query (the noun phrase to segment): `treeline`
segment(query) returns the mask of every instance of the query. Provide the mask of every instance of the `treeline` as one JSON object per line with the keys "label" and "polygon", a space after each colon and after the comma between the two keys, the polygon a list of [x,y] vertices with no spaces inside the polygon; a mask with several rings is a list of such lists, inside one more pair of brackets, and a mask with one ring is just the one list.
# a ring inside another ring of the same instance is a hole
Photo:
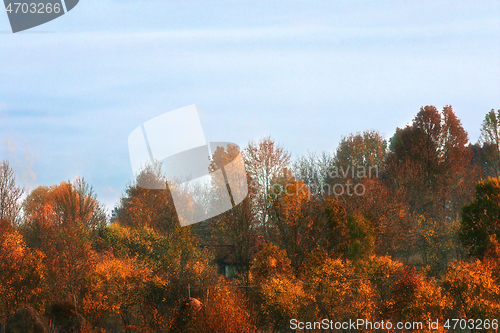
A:
{"label": "treeline", "polygon": [[[12,332],[24,322],[31,322],[45,332],[290,332],[290,320],[307,321],[363,319],[374,321],[410,322],[454,318],[490,320],[486,331],[495,331],[494,320],[500,317],[500,110],[488,112],[482,125],[480,142],[472,145],[460,121],[448,105],[440,112],[433,105],[420,108],[411,125],[398,129],[388,142],[375,130],[345,136],[334,153],[309,154],[292,161],[290,154],[269,137],[249,144],[243,151],[249,192],[245,200],[234,208],[207,221],[181,228],[169,190],[150,190],[139,187],[142,177],[165,181],[155,168],[145,169],[127,189],[109,218],[90,186],[82,179],[38,188],[25,195],[15,183],[15,176],[7,161],[0,163],[0,321],[7,332]],[[218,158],[229,162],[241,152],[230,145]]]}

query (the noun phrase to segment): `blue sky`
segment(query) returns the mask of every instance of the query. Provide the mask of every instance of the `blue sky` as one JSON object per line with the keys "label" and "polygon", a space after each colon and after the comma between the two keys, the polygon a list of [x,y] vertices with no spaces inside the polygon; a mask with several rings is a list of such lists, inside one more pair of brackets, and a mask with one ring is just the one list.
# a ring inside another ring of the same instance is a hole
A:
{"label": "blue sky", "polygon": [[167,111],[194,104],[200,109],[206,137],[210,141],[229,141],[242,145],[270,134],[296,157],[309,151],[333,151],[344,134],[376,128],[389,139],[397,128],[408,124],[423,105],[452,106],[468,132],[471,141],[476,143],[483,117],[491,108],[500,109],[500,3],[496,1],[279,1],[140,1],[80,0],[80,4],[67,14],[51,22],[24,32],[11,34],[6,12],[0,16],[0,159],[9,159],[19,175],[19,182],[31,188],[83,176],[93,185],[100,199],[111,208],[132,178],[127,142],[129,133],[140,124]]}

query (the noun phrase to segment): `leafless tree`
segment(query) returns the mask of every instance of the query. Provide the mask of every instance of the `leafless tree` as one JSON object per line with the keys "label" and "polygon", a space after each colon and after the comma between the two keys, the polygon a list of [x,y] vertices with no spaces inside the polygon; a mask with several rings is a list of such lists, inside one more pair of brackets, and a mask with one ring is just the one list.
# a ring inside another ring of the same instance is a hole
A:
{"label": "leafless tree", "polygon": [[271,206],[270,197],[273,184],[280,180],[288,176],[291,157],[289,153],[275,142],[271,137],[265,137],[257,143],[250,142],[244,153],[246,170],[251,179],[250,184],[250,189],[249,193],[254,193],[253,201],[254,201],[255,214],[260,222],[260,226],[266,229],[269,218],[269,210]]}
{"label": "leafless tree", "polygon": [[24,189],[16,186],[15,178],[15,174],[13,170],[9,165],[8,161],[2,161],[0,164],[0,220],[4,219],[9,221],[14,224],[18,222],[20,210],[20,206],[19,201],[24,192]]}

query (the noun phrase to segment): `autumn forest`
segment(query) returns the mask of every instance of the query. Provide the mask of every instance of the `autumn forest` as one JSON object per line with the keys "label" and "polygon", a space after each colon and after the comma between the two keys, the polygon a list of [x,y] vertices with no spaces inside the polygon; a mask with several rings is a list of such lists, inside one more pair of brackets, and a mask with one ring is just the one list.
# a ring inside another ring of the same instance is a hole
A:
{"label": "autumn forest", "polygon": [[[228,332],[355,332],[350,328],[325,324],[354,321],[424,323],[421,327],[399,329],[386,327],[385,331],[427,331],[498,332],[500,308],[500,110],[485,111],[480,140],[474,144],[451,107],[426,106],[417,111],[411,124],[397,129],[388,140],[374,129],[343,136],[335,152],[311,153],[293,159],[287,149],[269,136],[242,148],[248,187],[248,196],[232,209],[203,222],[181,228],[169,190],[152,190],[139,187],[141,178],[163,179],[156,168],[146,168],[125,190],[112,212],[108,213],[90,185],[82,178],[27,190],[16,183],[16,174],[7,160],[0,161],[0,332]],[[229,160],[241,152],[237,147],[230,146],[222,153]],[[458,319],[458,326],[444,326],[449,319]],[[439,321],[439,328],[429,329],[429,321]],[[359,331],[378,331],[364,326]]]}

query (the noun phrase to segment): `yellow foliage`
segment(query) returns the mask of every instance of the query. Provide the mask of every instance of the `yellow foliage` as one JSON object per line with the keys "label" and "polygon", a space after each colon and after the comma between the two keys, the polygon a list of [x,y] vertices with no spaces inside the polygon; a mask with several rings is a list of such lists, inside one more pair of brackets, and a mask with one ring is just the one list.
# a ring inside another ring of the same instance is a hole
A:
{"label": "yellow foliage", "polygon": [[133,312],[134,308],[141,302],[146,284],[152,276],[152,271],[144,265],[133,259],[126,259],[104,258],[96,264],[95,271],[88,275],[89,288],[83,301],[83,310],[96,322],[101,321],[105,316],[110,314],[121,315]]}
{"label": "yellow foliage", "polygon": [[43,254],[38,251],[31,251],[26,245],[20,233],[15,230],[5,230],[0,227],[0,322],[12,315],[23,303],[29,301],[36,309],[41,310],[43,301],[42,292],[43,281],[45,277],[45,271],[42,264]]}
{"label": "yellow foliage", "polygon": [[476,260],[472,262],[458,262],[451,265],[445,278],[443,284],[449,296],[453,301],[453,307],[458,317],[475,319],[478,318],[500,318],[500,280],[494,262],[482,261]]}
{"label": "yellow foliage", "polygon": [[315,294],[320,309],[328,314],[328,319],[340,321],[355,318],[364,318],[368,319],[373,317],[375,310],[374,296],[375,292],[374,287],[369,280],[359,276],[351,262],[338,259],[327,258],[321,265],[311,270],[308,277],[309,286]]}

